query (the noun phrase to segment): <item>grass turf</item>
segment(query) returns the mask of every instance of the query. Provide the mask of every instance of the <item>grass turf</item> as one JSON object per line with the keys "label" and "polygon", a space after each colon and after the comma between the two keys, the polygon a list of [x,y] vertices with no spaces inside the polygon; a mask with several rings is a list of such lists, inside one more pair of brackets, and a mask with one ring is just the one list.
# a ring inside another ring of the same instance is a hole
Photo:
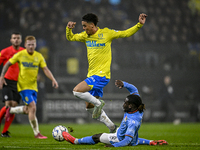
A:
{"label": "grass turf", "polygon": [[[157,146],[141,145],[135,146],[131,146],[116,148],[107,148],[103,146],[105,145],[101,143],[94,145],[73,145],[65,141],[61,142],[55,141],[52,136],[51,133],[54,127],[60,124],[60,123],[55,124],[40,124],[40,130],[43,135],[48,136],[48,139],[34,139],[33,132],[29,124],[12,124],[9,130],[11,133],[12,138],[0,138],[0,150],[5,149],[14,150],[18,149],[23,150],[29,149],[30,150],[46,150],[51,149],[60,150],[64,149],[69,150],[76,149],[80,150],[82,149],[86,150],[109,149],[121,150],[136,149],[148,150],[152,149],[163,150],[170,150],[175,149],[173,150],[181,149],[181,150],[185,149],[189,150],[200,149],[200,123],[183,123],[178,125],[174,125],[169,123],[143,123],[140,129],[139,133],[139,137],[149,139],[156,140],[163,139],[167,141],[170,145]],[[102,124],[81,124],[61,123],[63,126],[70,127],[74,130],[71,134],[76,137],[79,138],[92,135],[97,133],[108,132],[108,129]]]}

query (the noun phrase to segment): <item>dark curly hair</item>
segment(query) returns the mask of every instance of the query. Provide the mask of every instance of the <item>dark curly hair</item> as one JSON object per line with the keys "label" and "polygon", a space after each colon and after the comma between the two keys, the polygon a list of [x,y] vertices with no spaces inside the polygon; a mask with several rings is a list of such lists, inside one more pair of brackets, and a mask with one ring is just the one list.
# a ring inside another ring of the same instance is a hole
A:
{"label": "dark curly hair", "polygon": [[82,17],[82,21],[90,22],[94,23],[95,27],[96,26],[98,22],[98,18],[95,14],[91,13],[89,13],[87,14]]}

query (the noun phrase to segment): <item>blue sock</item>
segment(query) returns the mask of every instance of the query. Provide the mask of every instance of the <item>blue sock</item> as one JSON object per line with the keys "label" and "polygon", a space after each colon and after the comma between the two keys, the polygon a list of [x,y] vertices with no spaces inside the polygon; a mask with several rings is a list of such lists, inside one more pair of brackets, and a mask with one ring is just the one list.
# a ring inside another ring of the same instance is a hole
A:
{"label": "blue sock", "polygon": [[89,145],[97,144],[93,141],[92,136],[87,136],[89,137],[83,137],[85,138],[78,139],[78,143],[81,144],[91,144]]}
{"label": "blue sock", "polygon": [[138,145],[149,145],[150,141],[150,140],[145,139],[141,138],[138,138]]}

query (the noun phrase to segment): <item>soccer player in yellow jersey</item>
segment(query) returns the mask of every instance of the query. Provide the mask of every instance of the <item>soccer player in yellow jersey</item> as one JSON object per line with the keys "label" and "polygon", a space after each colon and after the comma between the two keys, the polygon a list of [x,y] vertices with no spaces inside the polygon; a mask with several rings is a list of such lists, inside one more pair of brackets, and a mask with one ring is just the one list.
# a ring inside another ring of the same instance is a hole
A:
{"label": "soccer player in yellow jersey", "polygon": [[20,70],[18,78],[17,87],[18,91],[20,94],[24,103],[27,105],[23,106],[13,107],[8,108],[8,109],[11,114],[16,113],[23,113],[28,114],[29,121],[33,130],[36,139],[37,138],[42,139],[46,139],[47,137],[42,135],[39,130],[38,121],[37,122],[36,112],[37,94],[38,90],[37,85],[37,77],[39,68],[40,66],[43,70],[45,75],[51,80],[52,80],[52,85],[54,88],[58,88],[58,84],[51,72],[48,68],[46,63],[43,57],[39,52],[35,51],[36,45],[36,40],[34,36],[27,36],[25,39],[25,47],[26,49],[21,51],[16,54],[11,58],[9,60],[4,66],[2,70],[0,84],[0,89],[4,83],[5,85],[6,83],[4,79],[4,76],[9,67],[13,64],[18,63],[19,65]]}
{"label": "soccer player in yellow jersey", "polygon": [[120,31],[112,30],[108,28],[100,29],[97,25],[98,21],[98,17],[92,13],[88,13],[82,17],[82,26],[85,31],[77,34],[73,34],[72,29],[76,26],[76,22],[69,21],[66,28],[66,38],[70,41],[77,41],[84,42],[87,48],[87,56],[89,65],[87,77],[84,81],[80,82],[73,90],[73,94],[77,97],[86,101],[86,110],[92,113],[92,118],[98,119],[105,124],[110,130],[110,132],[115,132],[116,127],[112,121],[108,117],[102,109],[105,104],[103,100],[98,99],[103,96],[103,88],[107,85],[110,80],[110,76],[111,56],[111,43],[113,39],[129,37],[135,33],[142,27],[146,20],[147,15],[143,13],[139,15],[139,22],[134,26],[124,31]]}

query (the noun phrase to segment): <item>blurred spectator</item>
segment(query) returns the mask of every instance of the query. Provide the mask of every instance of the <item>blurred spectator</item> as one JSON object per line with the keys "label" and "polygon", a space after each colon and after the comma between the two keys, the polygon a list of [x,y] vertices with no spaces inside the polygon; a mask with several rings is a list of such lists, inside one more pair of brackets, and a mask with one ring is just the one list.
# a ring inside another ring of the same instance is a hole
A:
{"label": "blurred spectator", "polygon": [[161,112],[162,110],[165,114],[165,117],[162,117],[160,121],[168,121],[170,122],[174,120],[174,110],[175,104],[174,91],[173,87],[171,83],[172,81],[170,76],[168,75],[166,75],[163,80],[163,82],[160,89],[159,93],[159,97]]}

